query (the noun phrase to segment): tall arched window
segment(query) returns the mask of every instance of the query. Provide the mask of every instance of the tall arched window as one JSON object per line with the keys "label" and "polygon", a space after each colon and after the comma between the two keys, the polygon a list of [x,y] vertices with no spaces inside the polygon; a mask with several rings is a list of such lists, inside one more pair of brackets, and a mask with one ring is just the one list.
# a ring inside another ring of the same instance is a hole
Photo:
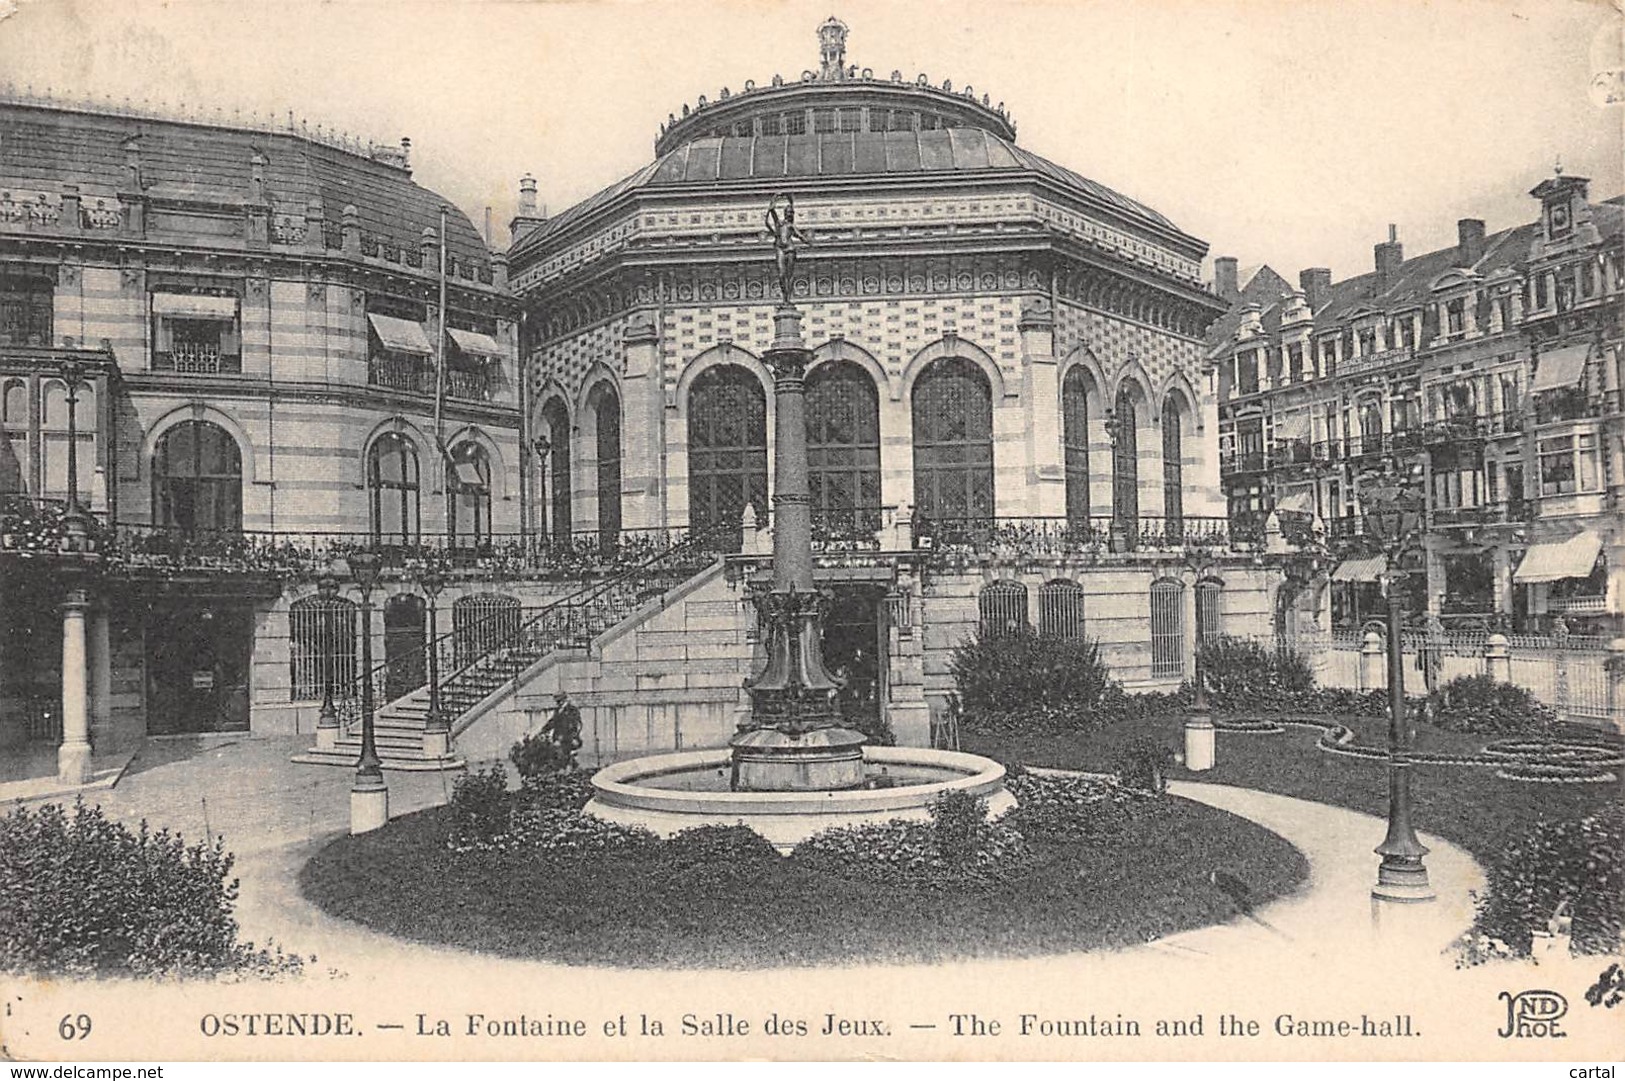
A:
{"label": "tall arched window", "polygon": [[1045,637],[1064,639],[1080,639],[1084,637],[1084,591],[1080,583],[1067,579],[1058,579],[1045,583],[1039,590],[1039,634]]}
{"label": "tall arched window", "polygon": [[[67,385],[57,379],[43,382],[43,404],[40,433],[43,477],[42,495],[53,498],[66,498],[68,490],[70,426]],[[87,384],[79,387],[73,410],[75,436],[77,444],[76,468],[80,501],[88,501],[95,467],[96,420],[96,388]]]}
{"label": "tall arched window", "polygon": [[29,407],[29,384],[21,379],[9,379],[0,384],[0,492],[27,493],[34,489],[30,443],[31,421]]}
{"label": "tall arched window", "polygon": [[596,435],[596,478],[599,540],[602,547],[609,550],[617,544],[622,522],[621,493],[622,479],[621,418],[620,403],[613,387],[607,383],[600,383],[593,390],[589,400],[589,407],[593,413]]}
{"label": "tall arched window", "polygon": [[1363,454],[1380,451],[1382,432],[1382,413],[1380,400],[1376,398],[1368,398],[1359,406],[1359,420]]}
{"label": "tall arched window", "polygon": [[548,454],[547,481],[551,486],[551,497],[549,501],[550,532],[555,542],[566,545],[570,542],[573,529],[571,444],[571,428],[566,408],[560,400],[552,399],[543,407],[542,418],[551,447]]}
{"label": "tall arched window", "polygon": [[755,506],[759,521],[767,514],[767,458],[765,393],[759,380],[746,368],[730,364],[711,367],[697,377],[689,394],[688,427],[691,530],[737,524],[747,503]]}
{"label": "tall arched window", "polygon": [[1167,536],[1172,540],[1182,536],[1183,494],[1182,452],[1183,447],[1182,414],[1177,399],[1171,396],[1165,400],[1162,415],[1162,441],[1164,508]]}
{"label": "tall arched window", "polygon": [[1131,389],[1125,385],[1118,393],[1115,404],[1114,415],[1115,430],[1113,448],[1113,514],[1115,524],[1132,540],[1138,533],[1139,504],[1138,499],[1138,412]]}
{"label": "tall arched window", "polygon": [[382,545],[409,545],[417,542],[420,532],[420,480],[418,455],[412,442],[403,434],[390,432],[379,436],[369,448],[367,472],[371,509],[372,534],[375,542]]}
{"label": "tall arched window", "polygon": [[880,489],[880,447],[878,397],[873,381],[861,367],[848,361],[837,361],[814,368],[806,382],[806,420],[811,504],[816,530],[839,536],[872,536],[879,525]]}
{"label": "tall arched window", "polygon": [[990,521],[994,515],[994,481],[991,386],[987,377],[972,361],[951,356],[932,361],[915,383],[912,396],[915,517],[933,523],[938,532]]}
{"label": "tall arched window", "polygon": [[1196,628],[1198,642],[1202,643],[1217,639],[1223,636],[1222,608],[1223,582],[1213,578],[1205,578],[1197,583]]}
{"label": "tall arched window", "polygon": [[1152,583],[1150,592],[1151,678],[1171,678],[1181,676],[1184,670],[1183,584],[1173,579],[1160,579]]}
{"label": "tall arched window", "polygon": [[447,488],[449,517],[451,522],[452,543],[456,546],[476,547],[489,542],[491,529],[491,475],[489,458],[482,445],[466,440],[452,449],[448,465],[449,473]]}
{"label": "tall arched window", "polygon": [[184,531],[240,532],[242,521],[242,468],[239,447],[228,431],[208,421],[184,421],[166,431],[157,444],[153,465],[153,503],[156,525]]}
{"label": "tall arched window", "polygon": [[1074,528],[1087,528],[1091,511],[1089,455],[1089,401],[1091,378],[1082,365],[1074,365],[1068,372],[1062,384],[1062,413],[1067,519]]}
{"label": "tall arched window", "polygon": [[295,601],[289,607],[291,701],[314,701],[322,699],[329,688],[335,700],[350,697],[355,691],[357,675],[357,607],[352,601],[338,597],[308,596]]}
{"label": "tall arched window", "polygon": [[993,582],[984,587],[978,596],[979,636],[985,639],[1018,636],[1028,630],[1028,592],[1026,587],[1018,582],[1001,580]]}
{"label": "tall arched window", "polygon": [[454,663],[460,667],[507,643],[517,634],[523,623],[523,614],[519,599],[505,594],[485,593],[458,598],[452,605]]}

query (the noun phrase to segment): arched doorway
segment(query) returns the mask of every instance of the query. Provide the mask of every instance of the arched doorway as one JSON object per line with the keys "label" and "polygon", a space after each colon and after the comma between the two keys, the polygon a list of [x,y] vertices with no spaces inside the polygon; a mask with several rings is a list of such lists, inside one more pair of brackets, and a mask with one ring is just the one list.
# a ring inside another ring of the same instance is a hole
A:
{"label": "arched doorway", "polygon": [[[506,594],[484,593],[457,598],[452,607],[453,624],[454,662],[459,668],[509,641],[519,630],[523,620],[521,605],[517,598]],[[451,674],[442,671],[442,677]]]}
{"label": "arched doorway", "polygon": [[489,457],[482,445],[472,441],[464,441],[451,450],[448,466],[450,474],[447,487],[453,547],[477,548],[489,543],[491,528],[491,473]]}
{"label": "arched doorway", "polygon": [[992,425],[992,392],[987,376],[969,359],[945,356],[931,362],[913,387],[912,402],[915,515],[940,536],[976,531],[990,525],[994,516],[994,475]]}
{"label": "arched doorway", "polygon": [[242,525],[242,468],[240,451],[234,438],[223,428],[209,421],[193,420],[180,423],[166,431],[156,445],[152,469],[154,522],[159,526],[187,533],[212,532],[240,532]]}
{"label": "arched doorway", "polygon": [[622,523],[621,490],[622,481],[621,416],[620,402],[613,387],[608,383],[599,383],[589,396],[589,408],[592,412],[596,438],[596,488],[599,544],[604,550],[612,550],[618,542]]}
{"label": "arched doorway", "polygon": [[[768,487],[765,394],[759,380],[748,370],[738,365],[724,364],[707,369],[696,378],[690,391],[688,417],[690,529],[698,532],[720,527],[738,527],[745,506],[753,505],[759,521],[766,520]],[[729,534],[735,547],[740,543],[736,532]]]}
{"label": "arched doorway", "polygon": [[427,683],[425,645],[425,630],[426,610],[424,600],[416,594],[404,593],[389,597],[384,606],[384,651],[387,668],[386,679],[386,696],[392,701]]}
{"label": "arched doorway", "polygon": [[1183,419],[1179,401],[1171,394],[1164,403],[1161,419],[1165,532],[1170,543],[1177,543],[1183,533]]}
{"label": "arched doorway", "polygon": [[541,417],[550,444],[545,481],[549,485],[549,496],[545,501],[550,519],[545,531],[558,545],[569,545],[573,529],[572,493],[571,432],[568,414],[562,401],[555,398],[545,404]]}
{"label": "arched doorway", "polygon": [[369,448],[367,473],[371,508],[372,535],[376,544],[387,546],[400,546],[416,544],[420,531],[420,485],[419,462],[416,448],[405,435],[391,432],[379,436]]}
{"label": "arched doorway", "polygon": [[1125,385],[1116,396],[1113,418],[1114,426],[1113,451],[1113,511],[1114,529],[1127,539],[1128,545],[1132,547],[1139,532],[1138,467],[1138,412],[1133,391]]}
{"label": "arched doorway", "polygon": [[1074,365],[1067,373],[1062,385],[1062,415],[1067,521],[1073,530],[1088,530],[1091,513],[1090,438],[1089,412],[1094,380],[1082,365]]}
{"label": "arched doorway", "polygon": [[872,538],[880,523],[880,441],[878,395],[872,379],[861,367],[848,361],[835,361],[815,367],[806,380],[806,419],[810,491],[815,537],[846,538]]}

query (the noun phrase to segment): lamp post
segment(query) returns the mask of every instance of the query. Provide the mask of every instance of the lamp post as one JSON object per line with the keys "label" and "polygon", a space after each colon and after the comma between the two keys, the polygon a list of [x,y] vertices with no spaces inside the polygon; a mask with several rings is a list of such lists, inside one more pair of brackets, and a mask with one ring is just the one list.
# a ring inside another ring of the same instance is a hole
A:
{"label": "lamp post", "polygon": [[552,444],[550,438],[545,434],[539,434],[532,440],[532,447],[538,459],[540,470],[536,502],[540,515],[540,535],[544,542],[544,548],[550,539],[549,522],[549,501],[547,482],[547,473]]}
{"label": "lamp post", "polygon": [[375,703],[372,685],[371,594],[378,580],[380,558],[376,552],[362,551],[350,555],[349,565],[361,595],[362,682],[361,687],[362,745],[351,793],[351,834],[359,834],[381,827],[388,822],[388,794],[376,745],[374,718]]}
{"label": "lamp post", "polygon": [[334,648],[338,637],[338,577],[331,564],[323,570],[317,584],[318,593],[323,602],[321,611],[324,625],[323,661],[323,697],[318,716],[316,746],[318,751],[330,751],[336,749],[338,732],[340,726],[333,695]]}
{"label": "lamp post", "polygon": [[68,424],[67,471],[68,491],[63,526],[64,536],[70,551],[85,551],[89,531],[87,516],[79,501],[77,419],[77,405],[79,393],[87,382],[83,366],[77,359],[71,357],[61,364],[60,373],[66,389],[67,418]]}
{"label": "lamp post", "polygon": [[450,730],[449,719],[442,710],[439,673],[437,614],[437,597],[446,585],[445,577],[435,565],[429,564],[417,574],[417,582],[428,599],[428,641],[426,646],[430,704],[424,738],[424,751],[427,756],[441,757],[450,753]]}
{"label": "lamp post", "polygon": [[1391,473],[1368,487],[1364,495],[1367,523],[1382,544],[1389,566],[1383,577],[1387,598],[1387,657],[1389,704],[1389,810],[1387,835],[1374,851],[1381,856],[1376,884],[1372,891],[1374,917],[1378,916],[1384,906],[1421,903],[1435,899],[1423,859],[1429,850],[1418,840],[1411,820],[1412,778],[1409,757],[1414,733],[1405,706],[1402,637],[1405,605],[1399,589],[1405,574],[1399,563],[1422,520],[1422,500],[1419,494]]}
{"label": "lamp post", "polygon": [[1185,750],[1185,768],[1193,772],[1202,772],[1214,767],[1216,755],[1216,731],[1212,721],[1206,690],[1206,677],[1202,662],[1201,584],[1216,562],[1210,553],[1199,551],[1185,554],[1184,561],[1195,577],[1193,592],[1197,617],[1195,625],[1195,647],[1193,651],[1193,695],[1191,709],[1187,716],[1184,730]]}

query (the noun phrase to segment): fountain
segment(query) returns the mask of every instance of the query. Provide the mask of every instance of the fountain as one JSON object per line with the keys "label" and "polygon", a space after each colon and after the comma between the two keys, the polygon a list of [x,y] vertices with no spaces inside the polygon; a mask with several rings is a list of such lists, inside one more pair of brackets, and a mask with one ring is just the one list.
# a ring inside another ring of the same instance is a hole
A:
{"label": "fountain", "polygon": [[701,824],[747,824],[783,850],[830,827],[929,817],[929,806],[943,791],[962,790],[987,799],[990,815],[1004,814],[1015,802],[1003,786],[1004,767],[981,756],[920,748],[867,747],[863,735],[841,725],[837,683],[824,666],[822,643],[823,598],[814,585],[803,378],[812,354],[800,337],[801,311],[789,302],[797,240],[806,240],[795,227],[793,200],[778,195],[766,213],[775,248],[782,299],[774,314],[775,341],[763,357],[774,375],[775,413],[772,585],[756,602],[766,632],[766,666],[747,683],[751,715],[727,748],[649,756],[605,767],[593,777],[595,795],[585,811],[604,820],[647,828],[664,835]]}

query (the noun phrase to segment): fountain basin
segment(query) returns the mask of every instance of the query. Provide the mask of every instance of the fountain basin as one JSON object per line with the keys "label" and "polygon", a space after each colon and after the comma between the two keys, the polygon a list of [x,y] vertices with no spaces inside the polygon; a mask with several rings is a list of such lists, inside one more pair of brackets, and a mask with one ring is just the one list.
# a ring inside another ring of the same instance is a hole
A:
{"label": "fountain basin", "polygon": [[[648,829],[664,838],[698,825],[747,825],[785,853],[805,839],[830,828],[883,823],[892,819],[929,820],[929,804],[945,791],[964,791],[987,799],[990,817],[1000,816],[1015,806],[1014,797],[1004,788],[1004,766],[985,757],[958,752],[910,747],[863,747],[865,787],[812,791],[730,791],[728,780],[733,763],[731,750],[727,747],[638,758],[605,767],[591,778],[595,793],[584,812],[605,821]],[[884,778],[893,782],[891,787],[868,787]]]}

